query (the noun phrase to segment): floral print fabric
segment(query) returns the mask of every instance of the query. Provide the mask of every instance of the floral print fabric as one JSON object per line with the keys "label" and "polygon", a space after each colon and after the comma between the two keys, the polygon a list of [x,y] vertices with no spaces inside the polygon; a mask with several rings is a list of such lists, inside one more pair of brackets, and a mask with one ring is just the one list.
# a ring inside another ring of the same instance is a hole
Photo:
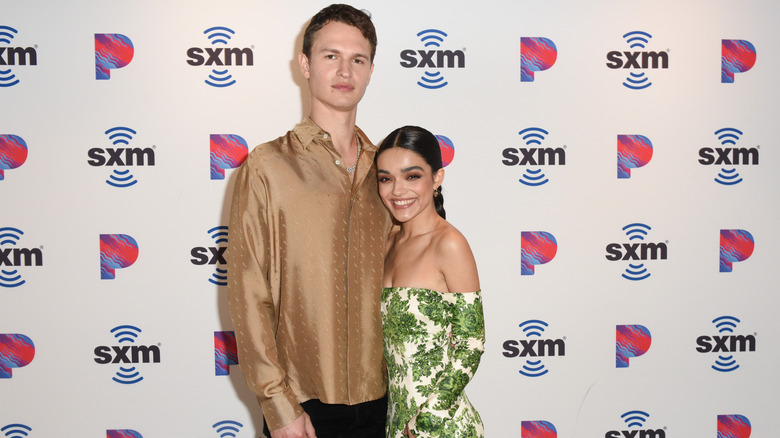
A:
{"label": "floral print fabric", "polygon": [[481,295],[479,291],[467,293],[443,293],[421,288],[395,287],[382,289],[382,314],[385,355],[388,371],[388,416],[386,437],[391,438],[403,438],[403,432],[408,423],[410,432],[417,438],[483,438],[484,434],[481,418],[464,394],[464,388],[474,375],[484,351],[485,334]]}

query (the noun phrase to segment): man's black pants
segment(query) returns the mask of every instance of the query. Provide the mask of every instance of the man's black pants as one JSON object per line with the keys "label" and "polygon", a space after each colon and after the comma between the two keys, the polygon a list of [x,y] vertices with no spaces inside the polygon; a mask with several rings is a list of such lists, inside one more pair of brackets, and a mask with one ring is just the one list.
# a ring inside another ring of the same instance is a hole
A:
{"label": "man's black pants", "polygon": [[[316,399],[306,401],[302,403],[302,407],[309,416],[315,429],[317,438],[384,438],[387,409],[387,397],[351,406],[347,405],[325,404]],[[271,436],[267,424],[264,420],[264,432],[267,437]]]}

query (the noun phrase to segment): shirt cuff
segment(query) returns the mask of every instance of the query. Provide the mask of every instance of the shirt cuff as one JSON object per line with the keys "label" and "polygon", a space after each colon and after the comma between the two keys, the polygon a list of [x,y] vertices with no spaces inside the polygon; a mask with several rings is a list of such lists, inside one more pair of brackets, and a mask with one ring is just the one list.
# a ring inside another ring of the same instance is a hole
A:
{"label": "shirt cuff", "polygon": [[297,418],[304,413],[304,411],[297,399],[291,388],[287,387],[283,392],[276,395],[275,396],[260,403],[263,414],[270,430],[278,429],[293,422]]}

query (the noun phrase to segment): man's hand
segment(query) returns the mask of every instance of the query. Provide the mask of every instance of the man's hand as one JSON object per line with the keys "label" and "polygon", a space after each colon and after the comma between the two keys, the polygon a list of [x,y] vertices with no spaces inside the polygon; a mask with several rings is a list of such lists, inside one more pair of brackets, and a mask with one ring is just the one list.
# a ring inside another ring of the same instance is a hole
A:
{"label": "man's hand", "polygon": [[309,416],[305,412],[291,423],[278,429],[271,431],[271,438],[316,438],[315,432]]}

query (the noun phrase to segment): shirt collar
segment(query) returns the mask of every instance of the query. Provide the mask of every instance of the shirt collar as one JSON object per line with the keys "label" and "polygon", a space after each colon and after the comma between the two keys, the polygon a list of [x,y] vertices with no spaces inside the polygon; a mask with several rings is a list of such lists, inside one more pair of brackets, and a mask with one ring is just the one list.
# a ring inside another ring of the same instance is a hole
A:
{"label": "shirt collar", "polygon": [[[294,127],[293,131],[299,139],[303,148],[307,151],[317,139],[330,142],[330,134],[321,128],[308,117],[305,117],[299,124]],[[356,131],[360,141],[361,145],[365,151],[374,151],[376,148],[360,128],[356,126]]]}

